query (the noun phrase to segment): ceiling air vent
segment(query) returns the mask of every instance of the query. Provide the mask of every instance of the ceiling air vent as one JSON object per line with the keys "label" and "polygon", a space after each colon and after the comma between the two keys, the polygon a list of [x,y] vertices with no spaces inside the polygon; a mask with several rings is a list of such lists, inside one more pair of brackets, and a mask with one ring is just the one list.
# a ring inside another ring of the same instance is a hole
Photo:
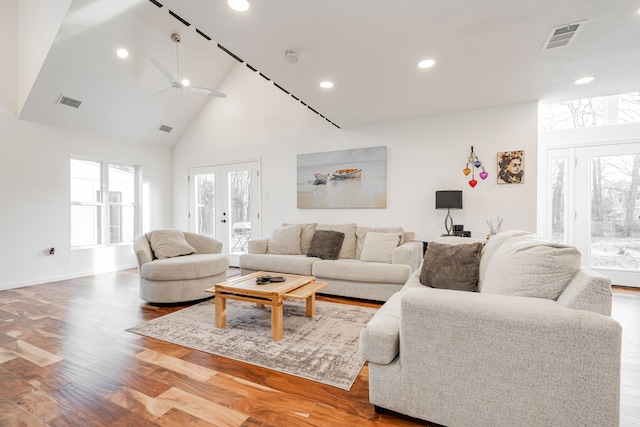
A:
{"label": "ceiling air vent", "polygon": [[81,101],[70,98],[63,95],[60,95],[57,101],[58,104],[61,104],[69,106],[78,109],[81,103]]}
{"label": "ceiling air vent", "polygon": [[574,40],[576,34],[582,26],[584,22],[577,22],[552,29],[549,34],[544,44],[543,50],[547,50],[565,46]]}
{"label": "ceiling air vent", "polygon": [[159,129],[161,131],[169,133],[171,132],[173,128],[165,125],[161,125]]}

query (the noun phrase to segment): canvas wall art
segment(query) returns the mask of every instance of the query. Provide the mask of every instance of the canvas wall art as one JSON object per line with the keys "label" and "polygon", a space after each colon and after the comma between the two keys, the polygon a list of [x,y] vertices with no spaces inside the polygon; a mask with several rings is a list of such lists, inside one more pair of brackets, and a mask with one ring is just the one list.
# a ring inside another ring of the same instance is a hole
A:
{"label": "canvas wall art", "polygon": [[316,153],[298,154],[297,159],[297,207],[305,209],[312,208],[386,208],[387,202],[387,146],[363,148]]}
{"label": "canvas wall art", "polygon": [[497,152],[497,184],[517,184],[524,183],[524,150],[517,150],[515,151]]}

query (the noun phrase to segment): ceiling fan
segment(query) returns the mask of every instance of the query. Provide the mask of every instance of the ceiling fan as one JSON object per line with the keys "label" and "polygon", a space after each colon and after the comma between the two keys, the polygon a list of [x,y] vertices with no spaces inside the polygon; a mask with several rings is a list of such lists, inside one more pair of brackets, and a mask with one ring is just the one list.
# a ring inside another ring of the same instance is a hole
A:
{"label": "ceiling fan", "polygon": [[179,34],[173,33],[171,36],[172,41],[176,44],[176,72],[173,76],[156,58],[151,58],[151,61],[156,67],[169,81],[169,85],[161,88],[150,94],[153,95],[161,92],[170,88],[178,90],[185,90],[191,92],[212,96],[221,97],[226,97],[226,94],[215,90],[203,87],[191,86],[187,79],[179,80],[179,46],[181,39]]}

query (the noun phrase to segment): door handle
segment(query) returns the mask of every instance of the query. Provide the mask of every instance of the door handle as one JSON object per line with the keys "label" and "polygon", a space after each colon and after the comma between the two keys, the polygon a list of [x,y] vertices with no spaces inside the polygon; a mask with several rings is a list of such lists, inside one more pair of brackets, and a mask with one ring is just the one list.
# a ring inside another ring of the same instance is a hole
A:
{"label": "door handle", "polygon": [[226,223],[228,221],[226,219],[222,219],[221,221],[222,223]]}

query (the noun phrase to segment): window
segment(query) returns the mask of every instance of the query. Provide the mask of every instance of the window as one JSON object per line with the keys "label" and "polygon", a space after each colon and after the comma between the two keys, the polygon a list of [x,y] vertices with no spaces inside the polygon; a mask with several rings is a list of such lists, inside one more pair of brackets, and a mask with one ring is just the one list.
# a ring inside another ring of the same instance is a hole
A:
{"label": "window", "polygon": [[137,213],[137,186],[136,181],[137,167],[133,166],[86,159],[72,158],[70,164],[70,196],[71,246],[76,247],[133,242]]}

